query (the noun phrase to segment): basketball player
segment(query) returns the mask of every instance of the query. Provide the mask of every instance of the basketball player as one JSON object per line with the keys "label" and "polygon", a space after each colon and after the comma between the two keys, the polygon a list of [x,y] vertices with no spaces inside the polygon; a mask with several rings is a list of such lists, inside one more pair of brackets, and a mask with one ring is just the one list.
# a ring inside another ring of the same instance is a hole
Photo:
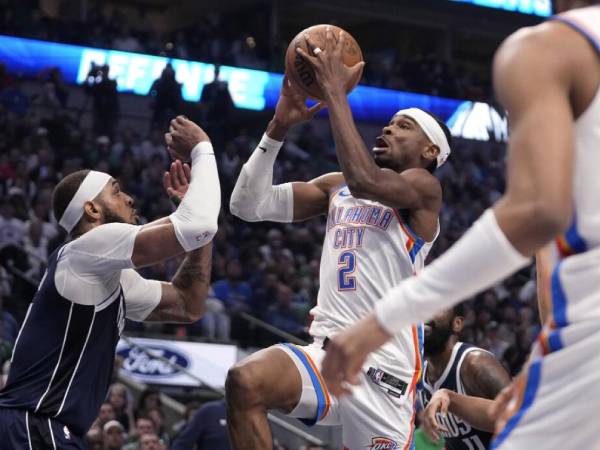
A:
{"label": "basketball player", "polygon": [[[202,314],[210,280],[211,241],[217,230],[217,219],[220,207],[220,189],[214,154],[209,138],[199,126],[181,116],[171,122],[170,132],[166,134],[167,147],[171,154],[183,160],[191,160],[191,181],[176,211],[170,216],[142,226],[138,225],[132,197],[121,191],[117,181],[106,173],[84,170],[68,175],[57,184],[53,194],[54,214],[72,239],[50,256],[47,271],[29,308],[15,345],[8,381],[0,395],[0,447],[14,449],[85,449],[84,435],[96,417],[109,387],[116,346],[126,318],[138,321],[192,322],[198,320]],[[143,279],[134,269],[154,264],[184,252],[188,253],[171,283]],[[166,177],[166,189],[171,194],[177,194],[179,184],[175,177],[185,179],[184,167],[178,161]]]}
{"label": "basketball player", "polygon": [[448,450],[483,450],[488,449],[494,427],[495,417],[492,416],[492,402],[502,389],[510,384],[511,380],[508,373],[492,354],[480,348],[460,342],[458,338],[464,324],[464,306],[460,304],[437,315],[425,325],[425,363],[423,373],[423,388],[418,392],[421,403],[425,408],[423,426],[428,435],[436,442],[443,435]]}
{"label": "basketball player", "polygon": [[299,222],[324,213],[329,215],[321,262],[320,288],[310,331],[315,343],[305,347],[278,345],[258,352],[230,370],[226,383],[231,441],[234,449],[245,450],[271,449],[272,440],[266,416],[268,409],[277,409],[308,422],[325,425],[342,424],[344,445],[351,450],[373,446],[380,448],[409,448],[413,431],[416,385],[421,373],[422,327],[409,325],[387,346],[372,356],[367,364],[368,376],[354,398],[340,403],[327,391],[320,374],[320,366],[329,337],[356,322],[373,307],[374,301],[396,282],[420,270],[438,232],[438,219],[442,195],[440,183],[431,173],[446,160],[450,152],[450,135],[446,126],[424,111],[415,108],[399,111],[383,129],[371,153],[367,150],[347,110],[346,123],[332,122],[338,157],[343,173],[329,173],[311,181],[272,185],[273,165],[288,129],[293,125],[308,119],[322,106],[306,109],[304,99],[285,81],[275,114],[257,148],[243,168],[231,197],[231,212],[246,221]]}
{"label": "basketball player", "polygon": [[528,264],[532,255],[552,240],[554,266],[551,277],[551,314],[533,348],[528,366],[516,381],[515,395],[500,425],[493,447],[502,450],[537,448],[548,450],[579,449],[600,450],[597,428],[590,419],[600,405],[600,331],[600,205],[597,200],[600,184],[597,171],[600,161],[600,5],[577,8],[595,3],[590,1],[561,0],[555,3],[560,14],[546,23],[519,31],[505,41],[494,59],[494,77],[497,96],[507,109],[511,120],[511,134],[508,152],[506,193],[451,249],[420,274],[394,288],[375,306],[375,313],[335,338],[328,352],[323,371],[334,394],[348,392],[348,386],[343,381],[355,382],[365,357],[409,324],[430,318],[436,313],[496,283]]}

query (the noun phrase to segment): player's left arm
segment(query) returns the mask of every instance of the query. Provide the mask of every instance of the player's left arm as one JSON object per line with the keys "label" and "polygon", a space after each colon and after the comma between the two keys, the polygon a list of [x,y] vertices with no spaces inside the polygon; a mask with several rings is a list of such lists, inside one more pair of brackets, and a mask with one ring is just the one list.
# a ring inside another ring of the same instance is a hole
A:
{"label": "player's left arm", "polygon": [[[170,283],[161,282],[159,291],[151,286],[159,282],[151,280],[145,280],[135,272],[122,275],[122,283],[127,304],[127,317],[133,320],[187,323],[195,322],[202,317],[205,307],[205,302],[210,284],[212,257],[212,242],[202,247],[187,253],[177,272]],[[165,172],[163,182],[166,193],[176,205],[180,203],[187,191],[191,177],[191,172],[189,166],[176,159],[171,165],[169,171]],[[158,220],[145,226],[157,226],[163,218]],[[123,278],[131,280],[127,283]]]}
{"label": "player's left arm", "polygon": [[210,285],[212,258],[212,243],[201,248],[187,253],[181,265],[170,283],[162,282],[162,293],[160,302],[145,320],[150,321],[190,323],[197,321],[203,316],[205,309],[205,302]]}
{"label": "player's left arm", "polygon": [[[349,69],[342,61],[342,51],[345,41],[345,36],[342,32],[336,44],[332,31],[328,29],[325,49],[316,56],[309,55],[299,47],[298,52],[314,67],[316,77],[326,97],[325,101],[328,107],[330,123],[336,146],[337,156],[348,187],[354,197],[378,201],[393,208],[401,209],[438,211],[441,206],[442,192],[439,181],[426,169],[413,169],[398,173],[392,170],[378,167],[369,152],[363,140],[355,126],[345,89],[348,80],[354,77],[357,71],[362,70],[362,61]],[[313,50],[315,46],[308,36],[307,43]]]}
{"label": "player's left arm", "polygon": [[199,249],[188,252],[171,282],[163,282],[145,279],[133,269],[122,270],[120,279],[126,306],[126,318],[136,321],[152,321],[182,323],[193,323],[201,318],[205,309],[205,302],[210,284],[212,253],[212,242]]}

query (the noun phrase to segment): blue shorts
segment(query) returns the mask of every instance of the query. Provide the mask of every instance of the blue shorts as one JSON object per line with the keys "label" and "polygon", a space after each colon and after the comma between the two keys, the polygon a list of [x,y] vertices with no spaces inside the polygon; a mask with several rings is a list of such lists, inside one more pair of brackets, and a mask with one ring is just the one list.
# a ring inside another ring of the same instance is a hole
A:
{"label": "blue shorts", "polygon": [[73,434],[64,424],[52,419],[21,410],[0,408],[0,450],[56,450],[60,449],[75,450],[83,450],[87,448],[83,437]]}

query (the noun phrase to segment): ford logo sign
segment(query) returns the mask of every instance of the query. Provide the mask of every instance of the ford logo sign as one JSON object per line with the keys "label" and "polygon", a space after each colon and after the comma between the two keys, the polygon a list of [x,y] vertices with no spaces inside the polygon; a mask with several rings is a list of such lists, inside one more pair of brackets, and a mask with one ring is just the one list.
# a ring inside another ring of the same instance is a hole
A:
{"label": "ford logo sign", "polygon": [[[180,374],[181,370],[178,366],[187,369],[190,365],[190,360],[186,355],[174,349],[161,346],[152,345],[144,347],[149,351],[145,351],[138,347],[125,347],[116,353],[124,359],[122,368],[132,374],[145,377],[170,377]],[[156,357],[151,356],[156,355]]]}

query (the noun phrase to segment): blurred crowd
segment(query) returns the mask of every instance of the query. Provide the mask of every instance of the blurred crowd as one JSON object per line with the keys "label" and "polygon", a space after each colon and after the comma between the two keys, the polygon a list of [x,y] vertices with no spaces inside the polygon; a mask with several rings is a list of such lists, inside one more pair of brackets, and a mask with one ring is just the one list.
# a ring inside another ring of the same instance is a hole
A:
{"label": "blurred crowd", "polygon": [[[0,296],[5,306],[2,324],[3,337],[10,346],[16,336],[17,323],[23,316],[35,285],[43,273],[48,255],[62,243],[65,237],[51,212],[51,195],[54,185],[65,175],[81,168],[90,168],[111,173],[134,198],[143,222],[170,214],[174,206],[162,189],[162,176],[169,163],[163,142],[164,127],[149,124],[149,132],[129,126],[118,127],[118,109],[112,116],[111,134],[97,124],[91,129],[81,128],[77,115],[67,108],[69,91],[60,83],[60,73],[52,69],[38,80],[37,91],[25,94],[19,79],[5,72],[0,65]],[[325,228],[325,217],[318,217],[302,224],[244,223],[228,213],[229,198],[240,168],[254,148],[263,129],[248,131],[241,128],[217,146],[224,205],[220,219],[220,228],[214,243],[213,281],[206,317],[191,326],[128,324],[131,331],[170,333],[203,337],[208,340],[225,341],[235,340],[243,346],[263,346],[272,343],[273,337],[250,325],[243,317],[245,312],[294,335],[306,338],[310,319],[309,312],[316,299],[321,249]],[[489,349],[506,363],[513,373],[520,367],[538,327],[534,278],[528,269],[468,302],[465,332],[465,340]],[[446,250],[482,212],[501,195],[504,188],[503,171],[504,148],[502,144],[456,141],[450,161],[438,172],[444,189],[444,207],[441,217],[441,235],[432,252],[432,258]],[[308,123],[288,139],[275,167],[274,181],[307,180],[337,168],[332,138]],[[167,280],[173,276],[180,261],[172,260],[142,271],[146,277]],[[95,117],[95,122],[102,123],[102,117]]]}
{"label": "blurred crowd", "polygon": [[[41,73],[33,90],[25,90],[21,79],[0,66],[0,362],[4,378],[18,330],[50,255],[66,239],[51,212],[51,190],[62,177],[83,167],[109,172],[119,180],[124,191],[132,194],[143,222],[170,214],[174,207],[162,187],[162,177],[170,162],[163,143],[164,123],[178,108],[181,90],[167,67],[153,87],[155,99],[153,114],[144,128],[120,124],[119,96],[106,68],[96,68],[95,79],[85,88],[92,101],[87,105],[93,116],[92,127],[81,127],[78,112],[69,107],[70,88],[66,87],[58,70],[50,69]],[[214,245],[212,283],[205,318],[189,326],[128,323],[127,332],[143,334],[175,334],[219,342],[235,342],[244,347],[262,347],[280,340],[247,320],[247,313],[299,338],[308,339],[309,313],[317,297],[320,255],[325,229],[324,216],[300,224],[244,223],[228,212],[229,198],[241,166],[255,147],[263,129],[230,128],[225,121],[212,121],[208,132],[219,137],[217,152],[224,204]],[[224,403],[190,404],[184,420],[173,429],[165,429],[165,414],[157,391],[144,393],[135,406],[129,389],[115,382],[95,424],[87,435],[91,449],[158,450],[192,448],[187,444],[198,439],[224,439]],[[463,340],[489,349],[515,374],[521,367],[539,327],[534,270],[529,268],[467,302]],[[444,252],[503,191],[504,145],[456,140],[450,160],[438,173],[444,190],[444,206],[441,216],[441,234],[429,259]],[[337,168],[332,137],[309,122],[289,137],[275,167],[274,183],[310,179]],[[145,277],[169,281],[181,261],[174,259],[142,271]],[[201,101],[221,107],[228,101],[227,86],[216,83]],[[438,86],[435,81],[419,80],[441,91],[457,87],[447,86],[447,68],[441,69]],[[205,120],[218,113],[205,109]],[[204,448],[222,448],[223,441]],[[93,45],[115,45],[112,40]],[[111,35],[100,32],[103,40]],[[33,25],[29,30],[44,30]],[[417,68],[411,76],[418,78]],[[33,37],[55,38],[49,35]]]}
{"label": "blurred crowd", "polygon": [[[283,71],[284,54],[292,35],[273,40],[269,35],[269,23],[262,12],[233,12],[226,14],[212,13],[201,16],[193,25],[163,33],[150,29],[132,29],[123,14],[117,9],[110,11],[99,1],[81,2],[61,1],[56,19],[43,13],[38,0],[0,0],[0,33],[88,46],[160,55],[190,60],[279,72]],[[441,58],[439,45],[422,39],[422,31],[403,35],[401,44],[379,39],[363,49],[366,65],[362,84],[461,99],[482,100],[491,98],[491,83],[488,71],[474,68],[472,64],[463,64],[451,58]],[[148,12],[142,4],[137,9],[138,22],[144,22]],[[88,6],[82,11],[83,4]]]}

